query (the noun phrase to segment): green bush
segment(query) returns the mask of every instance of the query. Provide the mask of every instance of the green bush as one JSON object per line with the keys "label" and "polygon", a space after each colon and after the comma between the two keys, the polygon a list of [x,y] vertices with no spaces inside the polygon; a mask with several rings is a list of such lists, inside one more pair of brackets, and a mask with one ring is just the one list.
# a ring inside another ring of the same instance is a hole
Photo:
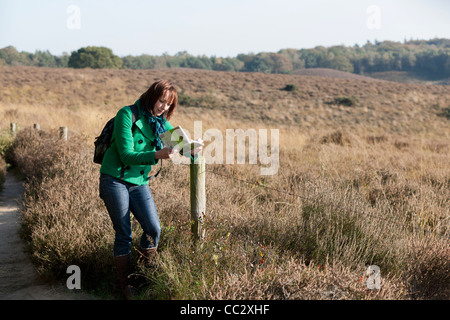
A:
{"label": "green bush", "polygon": [[0,192],[3,188],[3,187],[6,177],[6,166],[5,155],[12,144],[14,137],[8,131],[4,131],[0,133]]}
{"label": "green bush", "polygon": [[296,91],[298,90],[298,86],[294,84],[287,84],[283,90],[291,92]]}
{"label": "green bush", "polygon": [[356,106],[359,101],[356,97],[352,96],[350,97],[338,97],[333,100],[333,102],[334,104],[347,106],[349,107]]}
{"label": "green bush", "polygon": [[68,66],[72,68],[110,68],[115,69],[122,68],[123,62],[121,58],[113,54],[112,50],[108,48],[104,47],[98,47],[88,46],[90,47],[80,48],[79,50],[72,52],[68,62]]}
{"label": "green bush", "polygon": [[440,114],[440,116],[442,116],[448,119],[450,119],[450,107],[446,107],[448,108],[444,108]]}
{"label": "green bush", "polygon": [[0,132],[0,157],[5,157],[5,155],[7,151],[11,146],[13,142],[14,138],[14,136],[8,131],[2,131],[4,132]]}

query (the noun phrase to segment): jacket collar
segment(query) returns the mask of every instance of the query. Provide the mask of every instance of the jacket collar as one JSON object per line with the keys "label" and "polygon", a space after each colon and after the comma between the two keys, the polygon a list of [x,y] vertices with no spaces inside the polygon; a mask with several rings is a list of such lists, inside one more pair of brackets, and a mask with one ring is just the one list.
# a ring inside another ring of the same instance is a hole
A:
{"label": "jacket collar", "polygon": [[138,106],[139,112],[139,119],[136,120],[135,124],[149,140],[153,141],[155,138],[154,134],[150,126],[142,114],[142,110],[143,111],[139,103],[139,100],[138,100],[134,103]]}

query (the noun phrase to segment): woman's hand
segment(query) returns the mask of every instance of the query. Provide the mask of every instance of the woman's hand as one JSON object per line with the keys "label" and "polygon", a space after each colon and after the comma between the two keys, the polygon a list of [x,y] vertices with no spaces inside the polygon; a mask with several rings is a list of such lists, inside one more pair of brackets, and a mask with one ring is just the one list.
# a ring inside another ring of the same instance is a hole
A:
{"label": "woman's hand", "polygon": [[164,148],[155,152],[155,159],[168,159],[172,158],[172,157],[175,153],[172,148],[168,147]]}

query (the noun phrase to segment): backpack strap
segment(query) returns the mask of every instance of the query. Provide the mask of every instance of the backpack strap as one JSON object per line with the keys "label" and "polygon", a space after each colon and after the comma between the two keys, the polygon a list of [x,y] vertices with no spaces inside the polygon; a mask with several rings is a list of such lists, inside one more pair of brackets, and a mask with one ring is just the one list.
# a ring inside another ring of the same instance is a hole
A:
{"label": "backpack strap", "polygon": [[139,110],[137,105],[135,104],[134,104],[130,106],[130,108],[132,112],[132,123],[134,126],[135,122],[139,119]]}

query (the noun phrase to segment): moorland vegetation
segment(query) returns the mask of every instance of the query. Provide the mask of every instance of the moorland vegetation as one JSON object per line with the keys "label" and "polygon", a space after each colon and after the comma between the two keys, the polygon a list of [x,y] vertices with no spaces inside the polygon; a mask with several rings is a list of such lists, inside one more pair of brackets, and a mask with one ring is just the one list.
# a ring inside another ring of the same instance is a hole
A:
{"label": "moorland vegetation", "polygon": [[[18,168],[25,178],[26,191],[22,207],[22,235],[30,255],[43,278],[65,280],[67,265],[81,266],[83,287],[105,298],[115,298],[119,292],[115,279],[112,256],[113,232],[106,210],[98,195],[99,166],[92,162],[93,142],[103,126],[122,106],[132,104],[155,79],[165,78],[174,81],[180,96],[180,106],[171,122],[193,131],[193,122],[201,119],[203,130],[215,128],[224,132],[228,128],[275,128],[280,130],[280,163],[278,173],[272,176],[260,176],[259,165],[241,164],[207,165],[206,194],[205,239],[198,244],[191,241],[189,203],[189,167],[165,161],[160,178],[150,183],[163,226],[156,268],[138,270],[145,278],[141,299],[449,299],[449,229],[450,187],[449,126],[450,86],[408,84],[370,79],[346,79],[285,74],[216,71],[180,68],[157,70],[52,68],[3,65],[0,69],[0,128],[2,132],[2,155],[10,165]],[[370,265],[380,266],[382,283],[380,290],[368,290],[366,269]],[[59,126],[69,127],[69,140],[60,140],[58,131]],[[8,136],[10,122],[17,123],[16,137]],[[135,222],[133,228],[136,240],[141,231]],[[40,123],[40,131],[32,130],[33,123]]]}

